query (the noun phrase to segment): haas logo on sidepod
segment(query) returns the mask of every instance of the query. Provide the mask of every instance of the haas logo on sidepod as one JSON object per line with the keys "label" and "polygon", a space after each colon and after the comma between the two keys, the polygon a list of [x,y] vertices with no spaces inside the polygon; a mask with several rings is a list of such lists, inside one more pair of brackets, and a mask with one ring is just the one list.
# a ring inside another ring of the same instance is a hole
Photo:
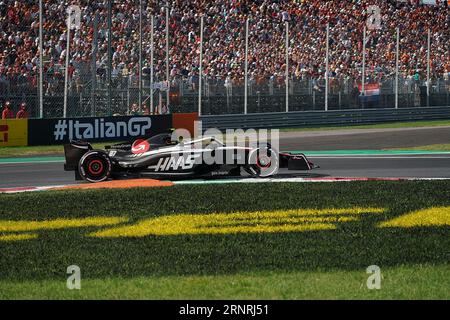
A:
{"label": "haas logo on sidepod", "polygon": [[161,158],[156,166],[155,170],[156,172],[160,171],[179,170],[179,169],[186,170],[192,169],[194,167],[196,159],[202,155],[199,154],[191,154],[191,155],[175,157],[165,158]]}
{"label": "haas logo on sidepod", "polygon": [[146,152],[150,149],[150,145],[147,140],[139,139],[134,142],[132,146],[132,153],[135,154],[141,154]]}

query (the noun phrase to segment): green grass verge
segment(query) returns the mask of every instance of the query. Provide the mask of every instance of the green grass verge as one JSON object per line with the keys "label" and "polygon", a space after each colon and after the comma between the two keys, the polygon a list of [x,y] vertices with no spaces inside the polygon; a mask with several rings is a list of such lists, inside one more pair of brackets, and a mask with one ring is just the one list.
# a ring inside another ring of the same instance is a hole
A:
{"label": "green grass verge", "polygon": [[417,147],[401,148],[389,149],[392,150],[408,150],[415,151],[413,150],[422,151],[450,151],[450,144],[435,144],[431,145],[421,146]]}
{"label": "green grass verge", "polygon": [[396,122],[375,124],[361,125],[334,126],[317,127],[307,128],[288,128],[280,129],[280,132],[316,131],[331,130],[337,130],[360,129],[377,129],[400,128],[406,128],[425,127],[446,126],[450,126],[450,120],[434,120],[432,121],[425,121],[403,122]]}
{"label": "green grass verge", "polygon": [[[223,212],[317,208],[386,207],[385,214],[365,215],[353,222],[339,223],[335,230],[295,232],[153,236],[122,238],[89,238],[86,233],[103,229],[98,227],[38,231],[37,239],[12,242],[0,242],[0,299],[32,298],[60,298],[67,299],[90,298],[214,299],[219,298],[262,299],[342,298],[380,299],[389,298],[450,299],[450,230],[448,226],[412,228],[379,228],[376,224],[417,210],[440,206],[450,207],[450,181],[414,182],[370,182],[299,184],[294,183],[245,185],[241,184],[180,186],[151,189],[77,191],[65,191],[0,195],[0,220],[30,220],[41,221],[62,218],[74,218],[106,216],[128,217],[133,223],[144,218],[168,216],[184,213],[200,214]],[[82,288],[79,292],[65,289],[67,265],[80,265],[82,276]],[[367,279],[366,268],[374,264],[380,266],[383,276],[381,290],[368,290],[365,285]]]}
{"label": "green grass verge", "polygon": [[449,274],[447,265],[435,266],[419,265],[414,267],[403,267],[389,268],[382,270],[382,285],[381,290],[368,290],[366,286],[367,274],[361,271],[300,272],[296,271],[287,273],[279,272],[259,272],[251,274],[243,274],[208,276],[199,276],[137,277],[128,279],[118,278],[82,280],[82,290],[68,290],[63,280],[58,281],[54,280],[15,282],[6,281],[1,284],[2,290],[4,294],[0,293],[0,298],[13,299],[75,299],[169,299],[182,300],[187,298],[204,299],[224,299],[228,300],[239,299],[262,299],[266,300],[281,299],[382,299],[390,298],[403,299],[425,299],[448,298],[448,282],[442,282]]}

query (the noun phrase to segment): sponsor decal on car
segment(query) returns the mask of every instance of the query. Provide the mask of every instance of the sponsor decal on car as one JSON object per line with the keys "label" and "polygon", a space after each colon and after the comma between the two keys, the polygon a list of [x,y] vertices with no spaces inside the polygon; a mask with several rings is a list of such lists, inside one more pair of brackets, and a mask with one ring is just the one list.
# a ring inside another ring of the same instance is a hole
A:
{"label": "sponsor decal on car", "polygon": [[193,168],[196,162],[197,158],[201,157],[201,154],[191,154],[182,156],[161,158],[156,166],[149,167],[149,169],[154,169],[155,172],[169,171],[174,170],[189,170]]}
{"label": "sponsor decal on car", "polygon": [[142,154],[150,150],[150,145],[148,141],[143,139],[137,139],[133,144],[131,149],[133,154]]}

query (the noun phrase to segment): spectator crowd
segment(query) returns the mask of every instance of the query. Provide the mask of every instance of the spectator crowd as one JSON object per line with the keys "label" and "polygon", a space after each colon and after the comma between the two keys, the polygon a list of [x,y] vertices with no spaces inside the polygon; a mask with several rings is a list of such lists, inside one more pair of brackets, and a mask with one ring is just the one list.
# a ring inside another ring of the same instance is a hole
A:
{"label": "spectator crowd", "polygon": [[[427,66],[427,30],[431,29],[431,71],[434,78],[447,77],[450,70],[449,45],[450,41],[448,1],[437,0],[437,5],[423,5],[417,0],[239,0],[168,0],[170,40],[169,53],[169,70],[171,79],[189,79],[194,83],[198,79],[200,28],[200,17],[204,15],[204,74],[211,78],[239,82],[243,80],[245,49],[245,20],[249,18],[249,75],[256,81],[283,78],[285,71],[285,22],[289,22],[289,60],[290,75],[297,79],[320,79],[325,74],[326,24],[330,23],[330,72],[332,77],[356,79],[360,77],[362,66],[363,29],[368,18],[368,5],[378,5],[381,10],[381,30],[368,30],[366,64],[368,76],[377,79],[392,76],[395,70],[396,28],[400,27],[400,69],[402,77],[411,77],[420,73],[424,74]],[[63,2],[54,0],[44,0],[44,42],[43,56],[46,94],[60,92],[63,83],[66,48],[66,9],[71,4],[79,5],[82,11],[81,29],[72,31],[69,74],[73,88],[81,90],[85,78],[90,79],[94,38],[94,17],[98,15],[98,41],[95,71],[100,80],[106,78],[108,57],[107,32],[108,0],[83,0]],[[0,0],[0,96],[9,90],[36,92],[39,67],[39,13],[38,0]],[[112,77],[136,77],[139,72],[139,0],[113,0],[112,21]],[[166,69],[165,55],[166,1],[143,0],[143,72],[145,77],[149,74],[150,56],[150,16],[155,16],[155,79],[164,80]]]}

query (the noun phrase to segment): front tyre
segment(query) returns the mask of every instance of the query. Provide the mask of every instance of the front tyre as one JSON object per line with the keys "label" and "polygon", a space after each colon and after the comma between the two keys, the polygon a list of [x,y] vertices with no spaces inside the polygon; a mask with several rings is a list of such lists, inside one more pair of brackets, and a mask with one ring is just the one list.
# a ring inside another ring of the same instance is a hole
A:
{"label": "front tyre", "polygon": [[279,157],[277,152],[269,146],[252,151],[249,155],[249,164],[244,168],[247,173],[254,177],[263,178],[269,177],[274,175],[278,173],[279,165]]}
{"label": "front tyre", "polygon": [[111,175],[111,171],[112,167],[111,161],[109,157],[104,151],[94,150],[87,153],[80,159],[78,167],[79,173],[84,180],[89,182],[94,183],[102,182],[108,180]]}

